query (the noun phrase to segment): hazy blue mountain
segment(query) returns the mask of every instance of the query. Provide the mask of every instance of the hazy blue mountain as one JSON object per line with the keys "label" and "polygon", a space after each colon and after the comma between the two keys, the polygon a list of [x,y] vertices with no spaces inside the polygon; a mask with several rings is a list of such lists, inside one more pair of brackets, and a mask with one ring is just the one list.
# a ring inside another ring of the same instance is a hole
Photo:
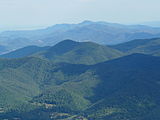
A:
{"label": "hazy blue mountain", "polygon": [[[139,38],[150,38],[157,37],[160,35],[159,32],[160,29],[156,28],[148,27],[149,26],[136,25],[126,26],[128,25],[113,24],[98,22],[91,22],[90,25],[87,21],[88,24],[86,25],[80,26],[62,33],[60,33],[57,35],[55,35],[53,34],[43,40],[44,41],[48,42],[53,43],[54,39],[55,40],[73,39],[80,41],[90,41],[102,44],[115,44],[124,42]],[[83,24],[82,22],[80,25]]]}
{"label": "hazy blue mountain", "polygon": [[4,46],[0,45],[0,54],[5,53],[3,52],[7,51],[7,48]]}
{"label": "hazy blue mountain", "polygon": [[44,47],[32,46],[28,46],[20,49],[18,49],[16,50],[6,54],[0,55],[0,58],[18,58],[30,56],[36,53],[44,51],[50,48],[48,46]]}
{"label": "hazy blue mountain", "polygon": [[149,22],[145,22],[141,23],[141,24],[154,27],[160,27],[160,21],[151,21]]}
{"label": "hazy blue mountain", "polygon": [[151,39],[139,39],[124,43],[113,46],[111,47],[116,49],[119,50],[128,54],[136,53],[151,54],[151,55],[160,56],[160,38],[155,38]]}
{"label": "hazy blue mountain", "polygon": [[9,51],[10,51],[24,47],[31,45],[37,44],[36,41],[31,41],[30,39],[23,37],[17,37],[19,36],[15,37],[11,37],[13,36],[7,37],[2,37],[0,34],[0,41],[1,45],[6,46],[8,50]]}
{"label": "hazy blue mountain", "polygon": [[[90,41],[102,44],[115,44],[124,42],[129,41],[135,39],[140,39],[149,38],[160,37],[160,28],[155,28],[147,26],[141,25],[123,25],[115,23],[100,22],[84,21],[84,22],[77,24],[59,24],[49,27],[45,29],[36,30],[16,31],[12,31],[2,32],[0,35],[0,44],[5,45],[11,49],[15,49],[30,45],[34,45],[47,46],[54,45],[59,42],[66,39],[71,39],[79,41]],[[12,46],[10,45],[13,44]]]}
{"label": "hazy blue mountain", "polygon": [[[138,54],[134,54],[94,65],[71,64],[63,63],[56,64],[46,60],[32,57],[20,59],[2,60],[0,62],[0,72],[1,80],[0,84],[3,91],[0,92],[1,96],[0,103],[1,110],[0,117],[1,119],[14,118],[19,118],[23,120],[32,120],[37,119],[41,120],[62,119],[68,119],[73,120],[82,118],[86,120],[122,120],[126,119],[131,120],[158,120],[160,117],[159,113],[160,111],[160,89],[159,80],[160,76],[159,72],[160,68],[160,58],[148,55]],[[13,98],[11,99],[7,99],[8,106],[4,101],[5,98]],[[5,113],[6,110],[10,110],[10,112]]]}

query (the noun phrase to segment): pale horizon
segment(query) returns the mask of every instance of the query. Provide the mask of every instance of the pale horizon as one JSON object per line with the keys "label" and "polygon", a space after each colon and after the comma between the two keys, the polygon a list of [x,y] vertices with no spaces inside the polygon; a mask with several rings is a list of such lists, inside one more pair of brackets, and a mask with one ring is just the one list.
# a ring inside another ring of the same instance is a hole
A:
{"label": "pale horizon", "polygon": [[69,0],[71,1],[63,0],[10,0],[0,0],[0,28],[1,30],[16,29],[34,29],[41,28],[54,25],[54,24],[71,23],[79,23],[85,20],[98,21],[103,21],[115,23],[128,24],[136,24],[151,21],[160,21],[160,15],[159,17],[160,10],[160,6],[159,8],[160,1],[158,0],[151,0],[153,1],[146,0],[142,0],[140,1],[136,0],[132,1],[124,0]]}

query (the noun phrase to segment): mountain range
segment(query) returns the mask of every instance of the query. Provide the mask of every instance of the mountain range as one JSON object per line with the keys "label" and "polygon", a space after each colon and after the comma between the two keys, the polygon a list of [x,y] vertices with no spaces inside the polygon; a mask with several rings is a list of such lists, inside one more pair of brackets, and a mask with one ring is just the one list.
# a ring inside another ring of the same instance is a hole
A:
{"label": "mountain range", "polygon": [[160,27],[160,21],[152,21],[148,22],[143,22],[139,24],[150,26],[155,27]]}
{"label": "mountain range", "polygon": [[101,45],[91,42],[78,42],[71,40],[65,40],[59,43],[54,46],[48,47],[50,46],[44,47],[30,46],[19,49],[3,55],[0,55],[1,58],[20,58],[30,56],[34,56],[39,57],[44,59],[48,59],[54,62],[64,62],[78,64],[95,64],[99,62],[103,62],[104,61],[113,59],[119,57],[123,55],[123,53],[115,49],[109,48],[111,47]]}
{"label": "mountain range", "polygon": [[120,45],[114,46],[106,46],[91,42],[77,42],[70,40],[66,40],[50,47],[40,47],[32,46],[14,51],[1,57],[0,62],[0,119],[7,119],[12,120],[16,119],[23,120],[91,120],[159,120],[160,118],[159,111],[160,113],[160,96],[159,98],[160,90],[160,73],[159,75],[160,67],[160,57],[147,53],[143,54],[141,53],[127,52],[131,49],[137,48],[139,46],[152,46],[153,41],[157,41],[160,39],[146,39],[132,41],[131,43],[124,43],[124,46]]}
{"label": "mountain range", "polygon": [[30,56],[36,53],[38,53],[42,51],[44,51],[50,48],[49,46],[44,47],[34,46],[26,46],[26,47],[11,51],[11,52],[4,54],[0,55],[0,57],[5,58],[20,58]]}
{"label": "mountain range", "polygon": [[4,46],[8,49],[5,51],[12,51],[16,49],[32,45],[45,46],[52,46],[63,40],[67,39],[71,39],[83,42],[88,41],[95,42],[101,44],[111,45],[112,44],[116,44],[129,41],[136,39],[142,39],[160,37],[160,28],[156,28],[143,25],[125,25],[114,23],[100,22],[84,21],[84,22],[77,24],[59,24],[49,27],[45,29],[33,30],[12,31],[8,31],[0,33],[0,45]]}
{"label": "mountain range", "polygon": [[109,46],[120,51],[126,54],[139,53],[148,54],[156,56],[160,56],[160,38],[153,38],[151,39],[139,39],[128,42],[122,43],[117,45],[111,46]]}

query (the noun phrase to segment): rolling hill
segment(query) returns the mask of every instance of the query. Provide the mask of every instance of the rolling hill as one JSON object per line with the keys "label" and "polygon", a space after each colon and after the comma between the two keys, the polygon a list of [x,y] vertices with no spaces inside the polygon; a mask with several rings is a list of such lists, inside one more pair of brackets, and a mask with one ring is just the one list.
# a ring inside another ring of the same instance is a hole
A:
{"label": "rolling hill", "polygon": [[95,64],[99,62],[104,62],[104,61],[113,59],[119,57],[123,55],[123,53],[109,47],[101,45],[91,42],[77,42],[70,40],[65,40],[59,43],[54,46],[50,47],[42,47],[30,46],[20,49],[17,50],[0,56],[2,58],[17,58],[29,56],[34,56],[34,55],[38,57],[48,59],[57,63],[58,62],[65,62],[79,64]]}
{"label": "rolling hill", "polygon": [[95,64],[99,62],[103,62],[104,61],[113,59],[119,57],[123,55],[124,54],[116,50],[106,46],[101,45],[91,42],[77,42],[70,40],[66,40],[59,43],[52,47],[42,54],[40,54],[44,57],[54,61],[55,62],[65,62],[77,64]]}
{"label": "rolling hill", "polygon": [[128,42],[120,44],[113,46],[111,47],[113,48],[126,53],[128,54],[137,53],[149,54],[153,55],[158,56],[160,55],[160,38],[155,38],[151,39],[141,39],[135,40]]}
{"label": "rolling hill", "polygon": [[29,46],[19,49],[16,50],[2,55],[0,55],[1,58],[20,58],[30,56],[39,52],[44,51],[50,48],[49,47],[49,46],[44,47],[32,46]]}
{"label": "rolling hill", "polygon": [[[4,119],[7,118],[19,118],[23,120],[30,120],[37,119],[41,120],[62,119],[69,119],[74,120],[78,118],[82,118],[90,120],[107,120],[122,120],[126,119],[131,120],[153,120],[158,120],[160,117],[159,113],[160,109],[160,96],[159,98],[160,90],[159,80],[160,76],[159,74],[160,66],[160,58],[148,55],[140,54],[131,54],[133,55],[126,56],[109,61],[100,63],[93,65],[74,64],[62,63],[54,63],[50,61],[38,58],[30,57],[21,59],[1,60],[0,63],[0,76],[3,77],[1,84],[2,88],[8,88],[3,92],[2,90],[1,94],[8,96],[12,95],[12,97],[16,99],[16,95],[14,85],[25,84],[16,88],[23,89],[17,91],[22,91],[23,95],[21,100],[16,101],[24,101],[28,104],[28,106],[17,109],[21,112],[12,111],[8,113],[1,113],[0,117]],[[5,92],[11,87],[12,94]],[[7,102],[12,105],[16,103],[20,106],[17,102],[11,101],[13,102]],[[6,74],[3,70],[8,70],[7,76],[2,74]],[[34,91],[35,89],[37,94],[29,94]],[[32,87],[24,87],[32,84]],[[8,108],[5,104],[2,108]],[[4,84],[5,82],[12,83],[12,84]],[[21,92],[17,94],[21,96]],[[32,110],[30,110],[30,106],[32,106]],[[1,104],[5,102],[2,100]],[[22,108],[25,110],[22,112]],[[15,83],[20,83],[18,84],[13,84]]]}

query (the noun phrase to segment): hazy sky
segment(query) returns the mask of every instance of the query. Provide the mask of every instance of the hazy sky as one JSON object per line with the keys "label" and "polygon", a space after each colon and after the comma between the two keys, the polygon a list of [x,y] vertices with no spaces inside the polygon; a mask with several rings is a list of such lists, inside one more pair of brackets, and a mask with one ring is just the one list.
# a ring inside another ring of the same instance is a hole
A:
{"label": "hazy sky", "polygon": [[76,23],[80,22],[84,20],[103,21],[113,22],[124,23],[134,23],[146,21],[160,21],[160,0],[0,0],[0,28],[9,28],[22,27],[33,26],[31,27],[39,26],[52,25],[58,23]]}

